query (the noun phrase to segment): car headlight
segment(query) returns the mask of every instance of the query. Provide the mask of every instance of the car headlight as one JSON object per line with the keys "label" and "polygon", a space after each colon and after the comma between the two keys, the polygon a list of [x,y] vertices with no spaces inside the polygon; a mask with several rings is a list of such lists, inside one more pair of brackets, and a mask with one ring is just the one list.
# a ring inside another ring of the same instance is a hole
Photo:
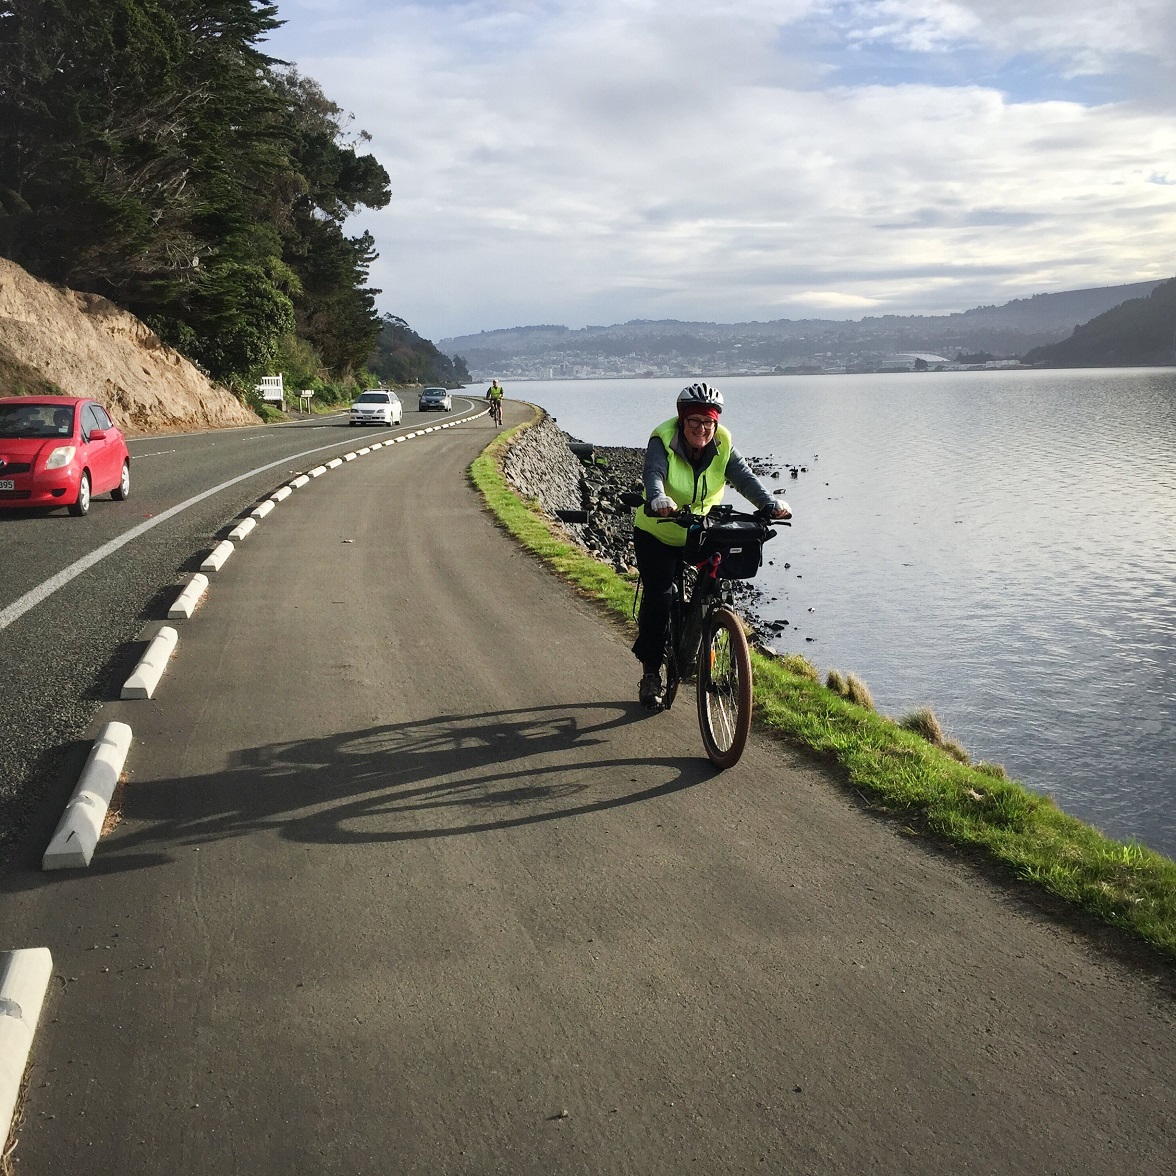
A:
{"label": "car headlight", "polygon": [[49,455],[45,464],[45,469],[57,469],[66,467],[72,462],[77,451],[76,446],[61,446],[54,449]]}

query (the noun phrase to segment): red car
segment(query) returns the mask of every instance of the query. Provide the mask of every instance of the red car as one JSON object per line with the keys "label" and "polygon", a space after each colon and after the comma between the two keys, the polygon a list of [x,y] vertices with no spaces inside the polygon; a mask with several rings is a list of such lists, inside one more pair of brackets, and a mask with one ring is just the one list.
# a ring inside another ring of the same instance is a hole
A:
{"label": "red car", "polygon": [[130,490],[130,457],[123,433],[114,425],[101,405],[89,399],[60,396],[0,397],[0,507],[66,507],[72,516],[86,515],[93,495],[109,491],[116,501],[128,498]]}

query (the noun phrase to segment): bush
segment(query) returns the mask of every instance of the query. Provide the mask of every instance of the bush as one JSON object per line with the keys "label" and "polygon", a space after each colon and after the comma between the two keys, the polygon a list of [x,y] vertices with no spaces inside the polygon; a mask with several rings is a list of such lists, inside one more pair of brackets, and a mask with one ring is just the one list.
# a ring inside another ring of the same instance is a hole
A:
{"label": "bush", "polygon": [[903,717],[900,721],[900,726],[919,735],[928,742],[940,747],[944,741],[944,734],[941,726],[933,711],[928,707],[921,707]]}
{"label": "bush", "polygon": [[783,669],[794,675],[815,683],[819,683],[820,677],[817,668],[806,658],[802,655],[797,653],[788,653],[779,661]]}
{"label": "bush", "polygon": [[851,673],[845,677],[845,697],[857,705],[869,710],[874,710],[875,706],[871,691],[865,682],[855,674]]}

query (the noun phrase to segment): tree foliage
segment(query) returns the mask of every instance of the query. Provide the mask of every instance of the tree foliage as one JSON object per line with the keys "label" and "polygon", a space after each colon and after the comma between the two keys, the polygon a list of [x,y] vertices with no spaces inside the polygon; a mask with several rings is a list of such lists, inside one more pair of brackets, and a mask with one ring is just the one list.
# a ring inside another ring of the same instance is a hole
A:
{"label": "tree foliage", "polygon": [[346,237],[344,219],[360,206],[381,207],[390,199],[388,173],[359,147],[365,136],[350,136],[344,114],[316,85],[262,53],[259,44],[279,23],[276,6],[255,0],[10,0],[0,3],[0,252],[43,278],[105,295],[134,311],[218,378],[248,377],[272,361],[282,337],[295,329],[317,350],[330,371],[346,375],[364,363],[381,328],[366,275],[376,255],[371,236]]}
{"label": "tree foliage", "polygon": [[449,357],[439,351],[433,343],[414,332],[403,319],[385,313],[374,352],[367,362],[371,371],[389,383],[438,385],[453,388],[469,383],[471,378],[465,360],[459,356]]}

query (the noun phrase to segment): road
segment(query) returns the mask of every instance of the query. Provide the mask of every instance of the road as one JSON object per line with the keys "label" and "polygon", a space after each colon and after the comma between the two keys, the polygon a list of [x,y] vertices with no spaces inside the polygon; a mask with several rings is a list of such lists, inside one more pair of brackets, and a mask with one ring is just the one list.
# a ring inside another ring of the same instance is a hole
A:
{"label": "road", "polygon": [[829,771],[756,735],[737,769],[717,776],[703,757],[691,707],[649,717],[634,701],[637,674],[623,634],[515,547],[484,514],[463,472],[489,435],[482,420],[373,454],[312,483],[272,514],[216,578],[151,702],[104,704],[100,718],[129,721],[135,733],[120,821],[85,873],[42,875],[34,865],[43,843],[32,836],[2,880],[6,935],[15,945],[52,947],[58,973],[35,1045],[19,1168],[21,1172],[704,1173],[1103,1173],[1166,1169],[1176,1138],[1176,1041],[1170,983],[1111,957],[1074,925],[1044,915],[966,864],[865,813]]}
{"label": "road", "polygon": [[[362,444],[361,438],[386,432],[348,427],[344,416],[310,418],[293,424],[132,439],[132,497],[124,503],[96,497],[88,517],[74,520],[64,511],[0,510],[0,663],[4,668],[4,686],[0,694],[0,857],[6,856],[45,794],[45,782],[74,766],[87,749],[79,737],[104,700],[116,696],[141,648],[136,640],[145,622],[163,614],[183,573],[193,571],[229,522],[300,470]],[[25,597],[84,558],[201,495],[208,495],[159,523],[30,608]],[[403,425],[388,434],[408,433],[420,424],[435,423],[439,414],[406,411]],[[468,398],[455,397],[453,418],[483,409]]]}

